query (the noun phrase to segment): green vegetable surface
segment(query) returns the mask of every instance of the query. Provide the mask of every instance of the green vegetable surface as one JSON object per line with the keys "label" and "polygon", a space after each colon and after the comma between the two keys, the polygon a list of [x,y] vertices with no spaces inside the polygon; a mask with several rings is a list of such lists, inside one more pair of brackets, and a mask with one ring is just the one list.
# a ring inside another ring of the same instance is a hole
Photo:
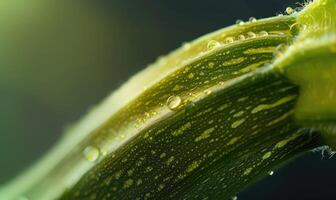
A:
{"label": "green vegetable surface", "polygon": [[302,11],[298,12],[290,8],[286,10],[288,15],[259,20],[252,18],[247,22],[239,22],[235,25],[215,32],[185,44],[179,49],[166,56],[133,77],[100,105],[93,109],[84,119],[65,134],[59,144],[46,155],[41,161],[11,182],[0,189],[0,199],[27,199],[37,200],[60,199],[233,199],[240,191],[261,178],[269,175],[288,160],[317,147],[327,144],[333,147],[335,143],[336,99],[336,0],[318,0],[311,3],[307,3]]}

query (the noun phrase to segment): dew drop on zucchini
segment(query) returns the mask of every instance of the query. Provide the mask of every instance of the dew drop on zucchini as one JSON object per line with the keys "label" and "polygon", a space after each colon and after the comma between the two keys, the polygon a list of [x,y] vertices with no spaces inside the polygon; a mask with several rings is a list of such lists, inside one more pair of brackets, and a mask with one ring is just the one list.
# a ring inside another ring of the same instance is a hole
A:
{"label": "dew drop on zucchini", "polygon": [[249,22],[253,22],[252,23],[257,21],[258,20],[254,17],[250,17],[249,20]]}
{"label": "dew drop on zucchini", "polygon": [[247,34],[248,38],[255,38],[256,36],[257,35],[253,32],[248,32]]}
{"label": "dew drop on zucchini", "polygon": [[170,110],[174,110],[178,108],[181,104],[182,101],[180,97],[178,96],[172,95],[174,96],[170,96],[167,100],[167,106]]}
{"label": "dew drop on zucchini", "polygon": [[89,161],[91,162],[95,162],[99,157],[100,153],[99,154],[99,149],[96,149],[98,148],[91,146],[89,146],[85,148],[83,152],[84,158]]}
{"label": "dew drop on zucchini", "polygon": [[244,21],[240,19],[238,19],[237,21],[236,19],[236,24],[239,25],[243,25],[244,23]]}
{"label": "dew drop on zucchini", "polygon": [[210,40],[207,45],[207,49],[210,50],[211,50],[215,49],[221,45],[218,41],[214,40]]}
{"label": "dew drop on zucchini", "polygon": [[266,31],[261,31],[261,33],[260,31],[258,35],[262,37],[268,36],[268,32]]}
{"label": "dew drop on zucchini", "polygon": [[227,38],[226,38],[225,42],[228,44],[235,42],[234,41],[233,37],[229,37]]}

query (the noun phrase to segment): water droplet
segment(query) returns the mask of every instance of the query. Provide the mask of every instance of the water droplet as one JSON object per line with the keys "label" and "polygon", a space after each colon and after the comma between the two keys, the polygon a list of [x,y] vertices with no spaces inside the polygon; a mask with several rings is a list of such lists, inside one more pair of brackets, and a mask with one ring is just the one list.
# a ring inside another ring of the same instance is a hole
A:
{"label": "water droplet", "polygon": [[96,147],[90,146],[89,146],[85,148],[83,152],[83,154],[86,160],[93,162],[97,160],[99,157],[99,151]]}
{"label": "water droplet", "polygon": [[289,15],[293,14],[295,11],[293,8],[289,7],[286,8],[286,13]]}
{"label": "water droplet", "polygon": [[282,16],[284,15],[281,13],[280,12],[277,16],[281,17]]}
{"label": "water droplet", "polygon": [[235,42],[234,41],[233,37],[227,37],[225,41],[227,44],[231,43]]}
{"label": "water droplet", "polygon": [[248,32],[247,34],[248,38],[255,38],[256,36],[257,35],[253,32]]}
{"label": "water droplet", "polygon": [[262,37],[267,36],[268,36],[268,32],[266,31],[261,31],[261,33],[260,31],[258,35]]}
{"label": "water droplet", "polygon": [[236,19],[236,24],[239,25],[243,25],[244,23],[244,21],[240,19],[238,19],[237,21]]}
{"label": "water droplet", "polygon": [[182,101],[180,97],[178,96],[172,95],[174,96],[170,96],[167,100],[167,105],[169,109],[173,110],[177,109],[180,105]]}
{"label": "water droplet", "polygon": [[237,200],[238,198],[239,197],[236,196],[232,197],[232,200]]}
{"label": "water droplet", "polygon": [[249,22],[256,22],[258,20],[254,17],[250,17],[249,20]]}
{"label": "water droplet", "polygon": [[213,92],[209,89],[208,89],[203,92],[207,95],[209,95]]}
{"label": "water droplet", "polygon": [[274,171],[270,171],[269,174],[271,177],[274,173]]}
{"label": "water droplet", "polygon": [[238,40],[242,40],[240,41],[245,40],[245,36],[241,34],[241,35],[238,36]]}
{"label": "water droplet", "polygon": [[218,41],[214,40],[210,40],[207,45],[207,49],[210,50],[212,50],[220,46],[221,45]]}

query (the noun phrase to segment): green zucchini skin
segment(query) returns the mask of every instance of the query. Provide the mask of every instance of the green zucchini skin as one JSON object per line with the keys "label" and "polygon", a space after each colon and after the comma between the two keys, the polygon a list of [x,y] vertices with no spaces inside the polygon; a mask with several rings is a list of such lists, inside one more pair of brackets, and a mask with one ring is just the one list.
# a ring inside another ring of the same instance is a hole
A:
{"label": "green zucchini skin", "polygon": [[244,79],[231,86],[219,89],[210,94],[205,98],[188,104],[161,123],[157,123],[138,134],[114,153],[108,156],[85,175],[81,179],[73,188],[65,193],[61,199],[200,199],[229,199],[257,179],[266,176],[280,164],[301,153],[318,146],[319,135],[296,124],[292,117],[293,110],[298,92],[298,88],[283,77],[267,69]]}
{"label": "green zucchini skin", "polygon": [[[293,118],[294,108],[299,92],[299,88],[271,66],[267,65],[273,61],[278,47],[290,43],[293,36],[290,31],[269,31],[269,33],[239,41],[235,41],[210,51],[175,71],[145,91],[117,113],[94,133],[89,140],[97,142],[93,146],[98,146],[103,138],[119,138],[125,127],[133,126],[140,131],[114,151],[105,157],[81,178],[77,184],[64,193],[60,199],[160,199],[229,199],[237,195],[239,191],[274,170],[281,164],[298,155],[320,145],[319,134],[298,125]],[[177,103],[171,111],[149,123],[147,121],[169,108],[169,101],[171,97],[178,98]],[[275,27],[290,27],[294,22],[290,19]]]}
{"label": "green zucchini skin", "polygon": [[281,165],[297,156],[326,143],[335,149],[335,96],[333,92],[335,88],[335,80],[332,74],[336,73],[335,56],[336,32],[334,16],[336,9],[335,0],[317,0],[313,2],[305,2],[303,11],[297,12],[291,8],[286,9],[288,16],[281,16],[242,23],[216,31],[184,45],[161,59],[133,77],[80,122],[65,134],[60,143],[43,159],[32,168],[9,184],[0,188],[0,199],[32,199],[37,200],[112,199],[234,199],[239,192],[261,178],[269,175]]}

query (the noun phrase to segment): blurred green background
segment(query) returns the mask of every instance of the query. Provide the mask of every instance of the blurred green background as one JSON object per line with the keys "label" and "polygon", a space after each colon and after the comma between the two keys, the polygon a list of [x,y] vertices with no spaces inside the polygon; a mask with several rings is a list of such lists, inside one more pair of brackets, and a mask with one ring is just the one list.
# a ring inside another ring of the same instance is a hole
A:
{"label": "blurred green background", "polygon": [[[53,145],[67,126],[76,121],[92,106],[99,102],[134,74],[142,69],[157,57],[179,47],[183,42],[192,40],[202,35],[234,23],[238,19],[246,20],[252,16],[259,18],[273,16],[280,11],[284,11],[287,5],[295,7],[295,1],[283,0],[215,0],[202,1],[160,0],[100,0],[96,1],[80,0],[0,0],[0,170],[0,184],[6,181],[35,161]],[[239,195],[240,199],[336,199],[332,180],[336,178],[334,171],[336,164],[335,159],[321,159],[321,154],[317,153],[308,155],[293,163]]]}

